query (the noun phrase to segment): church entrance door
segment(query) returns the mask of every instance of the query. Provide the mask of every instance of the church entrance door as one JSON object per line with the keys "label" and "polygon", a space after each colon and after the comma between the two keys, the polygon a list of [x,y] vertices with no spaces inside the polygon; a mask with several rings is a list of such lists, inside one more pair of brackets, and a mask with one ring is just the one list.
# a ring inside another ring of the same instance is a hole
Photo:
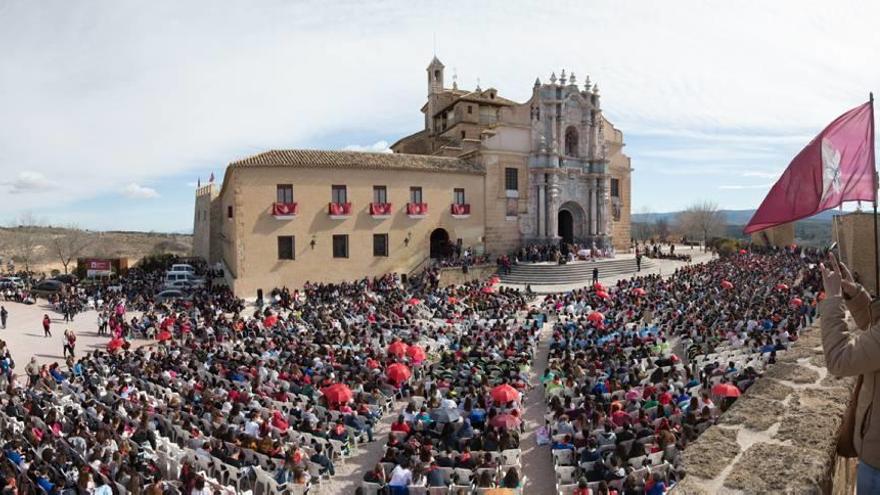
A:
{"label": "church entrance door", "polygon": [[574,243],[574,220],[571,212],[563,209],[558,212],[558,223],[557,221],[558,230],[557,234],[564,243]]}

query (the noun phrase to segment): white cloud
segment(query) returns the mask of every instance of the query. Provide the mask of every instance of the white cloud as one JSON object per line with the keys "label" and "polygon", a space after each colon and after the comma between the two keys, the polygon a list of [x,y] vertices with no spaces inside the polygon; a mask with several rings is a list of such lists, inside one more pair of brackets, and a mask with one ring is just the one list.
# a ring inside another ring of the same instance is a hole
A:
{"label": "white cloud", "polygon": [[384,140],[380,140],[370,145],[363,145],[353,144],[345,146],[342,150],[349,151],[366,152],[370,152],[391,153],[392,151],[389,146],[388,142]]}
{"label": "white cloud", "polygon": [[159,197],[159,193],[153,188],[142,186],[136,183],[130,183],[123,189],[122,194],[127,197],[134,199],[151,199]]}
{"label": "white cloud", "polygon": [[15,180],[10,181],[3,183],[9,187],[8,193],[12,194],[35,193],[44,192],[55,188],[56,184],[48,179],[43,173],[32,171],[23,171],[18,173]]}
{"label": "white cloud", "polygon": [[[530,97],[536,75],[546,82],[551,71],[574,71],[581,83],[587,75],[601,87],[604,111],[630,142],[633,135],[658,136],[649,146],[630,148],[636,180],[652,169],[653,159],[677,167],[676,154],[662,153],[664,133],[692,140],[702,149],[688,165],[754,162],[754,167],[784,166],[831,119],[868,98],[865,88],[880,87],[880,65],[861,63],[880,51],[880,37],[872,36],[880,2],[828,11],[828,3],[815,0],[716,2],[590,2],[587,9],[579,2],[489,1],[474,5],[415,1],[407,10],[388,0],[358,3],[262,1],[259,8],[227,0],[160,1],[147,4],[128,2],[0,2],[0,55],[0,177],[17,177],[20,170],[38,170],[65,188],[64,198],[54,198],[42,188],[8,187],[18,193],[15,209],[34,209],[47,203],[111,195],[128,184],[150,183],[272,148],[326,147],[325,137],[337,148],[358,140],[394,139],[423,128],[427,67],[435,33],[438,56],[446,65],[447,87],[455,67],[460,88],[496,87],[501,95],[521,102]],[[590,50],[582,43],[559,43],[559,33],[580,33],[588,26]],[[636,207],[648,195],[635,189]],[[511,32],[527,32],[529,36],[507,36]]]}

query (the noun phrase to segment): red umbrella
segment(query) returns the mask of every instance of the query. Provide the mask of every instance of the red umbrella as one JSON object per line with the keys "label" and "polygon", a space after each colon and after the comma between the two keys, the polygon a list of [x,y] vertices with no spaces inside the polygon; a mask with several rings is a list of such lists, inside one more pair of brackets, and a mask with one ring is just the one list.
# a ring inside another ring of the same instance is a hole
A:
{"label": "red umbrella", "polygon": [[797,297],[796,297],[791,300],[791,305],[795,307],[799,307],[803,305],[803,300]]}
{"label": "red umbrella", "polygon": [[413,305],[417,305],[421,303],[421,302],[422,301],[417,298],[410,298],[407,302],[408,304]]}
{"label": "red umbrella", "polygon": [[398,385],[409,379],[412,375],[411,371],[406,365],[399,363],[394,363],[386,368],[386,374],[389,379],[393,382]]}
{"label": "red umbrella", "polygon": [[598,291],[596,292],[602,291],[606,291],[606,288],[603,284],[599,282],[595,282],[593,285],[594,290]]}
{"label": "red umbrella", "polygon": [[607,292],[603,291],[597,291],[596,294],[599,297],[606,300],[610,299],[610,295]]}
{"label": "red umbrella", "polygon": [[587,319],[595,324],[597,324],[604,321],[605,319],[604,315],[601,312],[595,311],[588,315]]}
{"label": "red umbrella", "polygon": [[739,397],[741,392],[735,385],[728,383],[719,383],[712,387],[712,394],[721,397]]}
{"label": "red umbrella", "polygon": [[638,297],[640,297],[646,295],[646,291],[642,288],[635,288],[632,290],[632,294]]}
{"label": "red umbrella", "polygon": [[492,389],[490,394],[493,400],[497,403],[505,403],[519,399],[519,392],[513,387],[507,384],[503,384],[497,386]]}
{"label": "red umbrella", "polygon": [[741,255],[747,254],[747,250],[743,249],[740,249],[739,254],[743,254]]}
{"label": "red umbrella", "polygon": [[337,384],[331,385],[322,389],[323,394],[326,398],[329,404],[333,405],[336,404],[345,404],[353,398],[353,394],[349,387],[344,384],[338,383]]}
{"label": "red umbrella", "polygon": [[489,286],[486,286],[482,288],[482,292],[486,294],[490,294],[495,292],[494,291],[493,287]]}
{"label": "red umbrella", "polygon": [[397,340],[388,346],[387,350],[387,354],[399,356],[403,356],[407,353],[408,347],[404,342]]}
{"label": "red umbrella", "polygon": [[734,286],[730,281],[726,280],[722,280],[722,281],[720,284],[722,288],[727,289],[732,289]]}
{"label": "red umbrella", "polygon": [[789,289],[789,287],[787,284],[781,283],[776,285],[776,289],[781,291],[785,291]]}
{"label": "red umbrella", "polygon": [[458,303],[458,299],[457,298],[453,296],[449,296],[448,299],[448,303],[451,304],[456,304]]}
{"label": "red umbrella", "polygon": [[516,416],[507,413],[494,416],[490,422],[491,426],[499,428],[514,429],[519,427],[521,420]]}
{"label": "red umbrella", "polygon": [[425,360],[427,356],[424,350],[418,346],[414,345],[409,347],[407,350],[407,355],[411,358],[413,362],[421,362]]}
{"label": "red umbrella", "polygon": [[172,339],[172,333],[167,330],[161,330],[157,336],[158,341],[161,342],[168,341]]}
{"label": "red umbrella", "polygon": [[110,340],[107,345],[108,352],[113,352],[123,347],[124,343],[124,339],[116,337]]}
{"label": "red umbrella", "polygon": [[496,285],[496,284],[500,283],[500,278],[496,275],[497,276],[493,276],[489,279],[489,283],[492,285]]}

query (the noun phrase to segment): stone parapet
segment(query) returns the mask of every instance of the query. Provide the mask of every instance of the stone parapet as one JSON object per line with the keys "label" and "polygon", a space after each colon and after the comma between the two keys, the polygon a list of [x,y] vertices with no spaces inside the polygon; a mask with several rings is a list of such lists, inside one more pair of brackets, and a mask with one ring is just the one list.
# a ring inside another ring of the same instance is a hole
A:
{"label": "stone parapet", "polygon": [[671,491],[676,495],[742,493],[840,494],[853,492],[855,460],[841,459],[836,454],[837,439],[842,420],[855,382],[854,378],[836,378],[827,373],[821,343],[821,331],[817,324],[801,333],[801,337],[789,351],[780,354],[778,361],[721,416],[718,424],[711,427],[683,452],[683,467],[687,476]]}
{"label": "stone parapet", "polygon": [[461,267],[453,267],[441,268],[439,271],[439,283],[440,287],[445,287],[449,285],[461,285],[476,280],[483,281],[494,275],[497,270],[497,266],[493,264],[478,265],[470,266],[466,274]]}

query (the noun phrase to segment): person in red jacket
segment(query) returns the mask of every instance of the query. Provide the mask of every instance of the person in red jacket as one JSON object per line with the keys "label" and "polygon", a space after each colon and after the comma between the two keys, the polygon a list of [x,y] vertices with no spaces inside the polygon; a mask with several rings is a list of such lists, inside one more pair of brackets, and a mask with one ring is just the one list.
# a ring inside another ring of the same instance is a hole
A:
{"label": "person in red jacket", "polygon": [[44,337],[51,337],[52,335],[50,331],[51,318],[46,314],[45,313],[42,322],[42,324],[44,332]]}

